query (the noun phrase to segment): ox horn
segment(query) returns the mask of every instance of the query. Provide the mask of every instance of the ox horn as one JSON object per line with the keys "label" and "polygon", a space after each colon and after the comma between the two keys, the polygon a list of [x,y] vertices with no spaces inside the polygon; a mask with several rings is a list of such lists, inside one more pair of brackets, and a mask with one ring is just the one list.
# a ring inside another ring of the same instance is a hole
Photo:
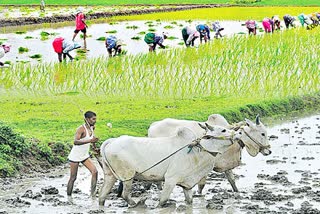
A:
{"label": "ox horn", "polygon": [[206,127],[211,131],[214,131],[214,128],[210,125],[206,123],[205,122]]}
{"label": "ox horn", "polygon": [[259,113],[256,117],[256,124],[259,125],[260,125],[260,118]]}
{"label": "ox horn", "polygon": [[206,125],[201,124],[203,123],[198,123],[199,127],[200,127],[205,130],[207,130],[207,129]]}

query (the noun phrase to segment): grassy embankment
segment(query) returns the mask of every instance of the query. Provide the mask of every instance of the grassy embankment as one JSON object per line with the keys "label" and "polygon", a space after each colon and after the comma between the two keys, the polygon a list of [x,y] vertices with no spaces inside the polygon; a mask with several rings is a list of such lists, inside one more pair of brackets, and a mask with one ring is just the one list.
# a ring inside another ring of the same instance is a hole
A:
{"label": "grassy embankment", "polygon": [[[0,172],[5,175],[12,174],[21,166],[20,160],[28,154],[42,160],[44,158],[51,163],[58,163],[64,160],[72,140],[75,129],[82,121],[80,110],[92,110],[98,112],[97,134],[102,140],[123,134],[136,135],[145,135],[147,128],[151,122],[167,117],[203,120],[211,113],[222,113],[232,122],[260,113],[263,116],[270,116],[280,113],[314,108],[319,110],[319,88],[320,76],[318,70],[320,53],[313,50],[319,50],[319,28],[310,31],[296,29],[270,35],[249,38],[239,37],[215,41],[196,49],[178,49],[152,54],[107,59],[98,59],[59,65],[49,65],[45,64],[34,67],[22,64],[13,66],[11,70],[2,70],[0,74],[1,96],[2,121],[29,140],[14,140],[8,129],[0,132],[6,139],[0,138]],[[107,130],[106,122],[113,122],[113,130]]]}
{"label": "grassy embankment", "polygon": [[[220,3],[218,4],[225,3],[245,3],[245,4],[249,3],[254,2],[254,5],[264,6],[265,5],[281,6],[285,5],[296,6],[304,6],[315,5],[320,6],[320,2],[317,0],[294,0],[296,1],[288,0],[263,0],[259,1],[255,0],[200,0],[196,1],[192,0],[147,0],[149,1],[143,0],[116,0],[118,1],[110,0],[94,0],[96,1],[88,0],[79,1],[71,0],[60,1],[52,0],[45,0],[46,4],[53,4],[57,5],[61,4],[64,5],[73,5],[71,4],[80,5],[110,5],[133,4],[211,4]],[[36,0],[1,0],[0,4],[39,4],[40,1]]]}

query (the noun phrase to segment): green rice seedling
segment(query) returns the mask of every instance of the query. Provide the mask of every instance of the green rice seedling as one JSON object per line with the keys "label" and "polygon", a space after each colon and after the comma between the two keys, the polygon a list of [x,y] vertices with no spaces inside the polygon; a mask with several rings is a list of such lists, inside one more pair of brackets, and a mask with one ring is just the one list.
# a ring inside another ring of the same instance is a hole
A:
{"label": "green rice seedling", "polygon": [[34,59],[38,59],[42,57],[42,55],[40,54],[33,54],[35,55],[31,55],[30,58]]}
{"label": "green rice seedling", "polygon": [[8,64],[11,65],[13,63],[10,61],[5,61],[4,64]]}
{"label": "green rice seedling", "polygon": [[151,28],[147,30],[150,32],[155,32],[157,30],[153,28]]}
{"label": "green rice seedling", "polygon": [[26,31],[16,31],[15,34],[26,34]]}
{"label": "green rice seedling", "polygon": [[137,36],[135,36],[130,38],[133,40],[141,40],[141,37]]}
{"label": "green rice seedling", "polygon": [[19,53],[24,53],[29,51],[29,49],[25,47],[19,47],[18,50]]}
{"label": "green rice seedling", "polygon": [[77,49],[76,52],[80,54],[82,53],[82,54],[86,53],[86,50],[82,49]]}
{"label": "green rice seedling", "polygon": [[[83,39],[83,34],[80,34],[80,38]],[[87,35],[87,39],[88,38],[92,37],[92,35]]]}
{"label": "green rice seedling", "polygon": [[40,33],[40,36],[46,37],[50,35],[50,33],[43,31]]}
{"label": "green rice seedling", "polygon": [[117,30],[109,30],[111,31],[106,31],[106,33],[113,34],[117,33]]}
{"label": "green rice seedling", "polygon": [[41,36],[40,39],[42,41],[48,40],[50,38],[47,36]]}
{"label": "green rice seedling", "polygon": [[95,40],[101,41],[105,41],[106,39],[106,37],[100,37]]}
{"label": "green rice seedling", "polygon": [[33,39],[35,37],[29,36],[27,36],[23,39]]}
{"label": "green rice seedling", "polygon": [[175,25],[179,24],[175,21],[171,22],[171,24]]}
{"label": "green rice seedling", "polygon": [[140,28],[138,26],[134,25],[130,26],[125,27],[128,29],[133,29],[134,30]]}
{"label": "green rice seedling", "polygon": [[167,29],[173,29],[174,27],[170,25],[168,25],[163,28]]}
{"label": "green rice seedling", "polygon": [[137,34],[139,35],[145,35],[147,33],[144,31],[142,31]]}
{"label": "green rice seedling", "polygon": [[183,42],[179,42],[178,45],[185,45],[185,43]]}
{"label": "green rice seedling", "polygon": [[171,40],[173,40],[180,39],[174,36],[170,36],[166,39]]}
{"label": "green rice seedling", "polygon": [[151,27],[157,26],[153,24],[149,24],[146,26]]}

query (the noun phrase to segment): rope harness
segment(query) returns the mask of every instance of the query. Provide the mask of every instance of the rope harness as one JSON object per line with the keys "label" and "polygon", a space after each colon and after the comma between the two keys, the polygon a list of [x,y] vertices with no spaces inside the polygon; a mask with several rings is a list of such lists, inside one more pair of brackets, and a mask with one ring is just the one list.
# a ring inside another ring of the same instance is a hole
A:
{"label": "rope harness", "polygon": [[172,156],[183,149],[193,144],[187,144],[169,155],[156,163],[150,167],[139,173],[137,173],[132,177],[128,179],[122,180],[120,177],[115,171],[112,167],[107,158],[108,157],[103,158],[105,159],[107,163],[110,168],[110,169],[117,178],[119,180],[122,182],[126,181],[130,181],[131,180],[135,177],[142,174],[147,171],[158,165]]}
{"label": "rope harness", "polygon": [[259,141],[256,140],[251,136],[242,128],[243,132],[247,135],[249,139],[259,146],[259,151],[262,151],[264,149],[269,149],[270,147],[270,145],[264,146],[266,145],[262,145]]}

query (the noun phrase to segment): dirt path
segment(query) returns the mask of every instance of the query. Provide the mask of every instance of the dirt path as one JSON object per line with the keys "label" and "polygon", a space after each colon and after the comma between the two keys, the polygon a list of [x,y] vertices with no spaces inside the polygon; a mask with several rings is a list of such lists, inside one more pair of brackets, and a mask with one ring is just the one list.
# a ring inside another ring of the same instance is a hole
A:
{"label": "dirt path", "polygon": [[[87,14],[87,19],[89,20],[102,18],[106,18],[116,16],[129,15],[133,15],[146,14],[158,12],[170,12],[175,11],[188,10],[200,8],[204,8],[225,7],[230,5],[209,4],[204,5],[191,5],[169,6],[163,6],[159,8],[143,9],[136,9],[120,11],[108,12],[98,12]],[[29,25],[47,23],[53,23],[69,21],[74,21],[75,18],[73,14],[65,14],[61,15],[57,15],[41,17],[30,17],[8,18],[4,18],[0,19],[0,27],[13,26]]]}

